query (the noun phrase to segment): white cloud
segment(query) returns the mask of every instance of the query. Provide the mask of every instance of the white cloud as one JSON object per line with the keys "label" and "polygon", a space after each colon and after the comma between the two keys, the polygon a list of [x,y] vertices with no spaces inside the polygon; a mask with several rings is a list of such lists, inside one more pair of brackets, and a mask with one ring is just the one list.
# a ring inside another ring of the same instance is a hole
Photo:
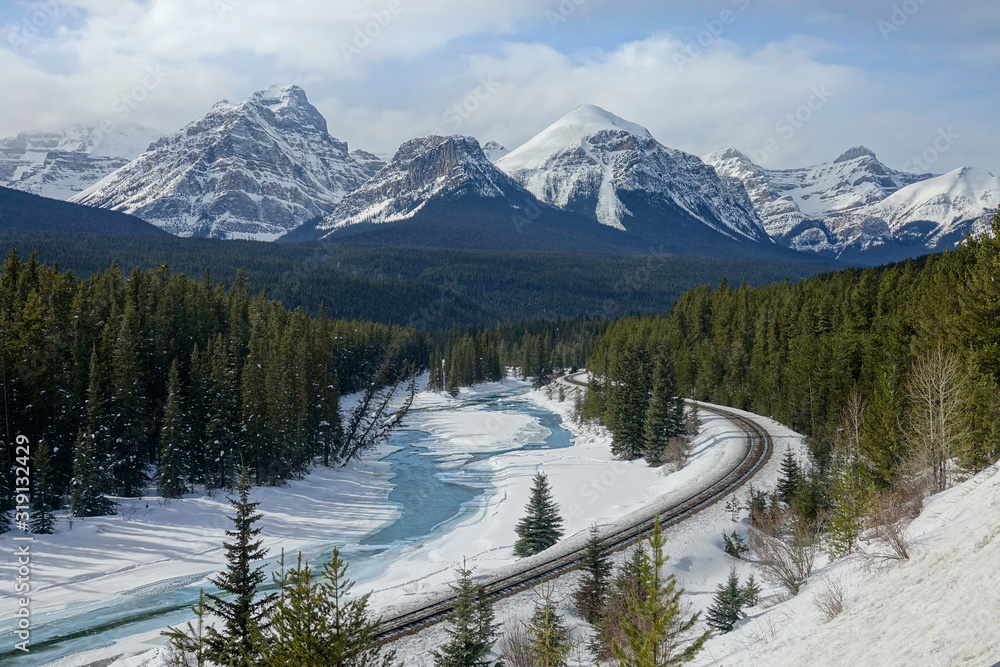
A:
{"label": "white cloud", "polygon": [[[481,80],[490,78],[499,84],[456,131],[500,141],[512,148],[579,104],[591,102],[648,127],[664,144],[700,152],[731,143],[752,150],[776,134],[775,124],[787,113],[794,113],[820,88],[833,94],[830,105],[867,88],[862,73],[852,68],[822,63],[816,57],[826,46],[797,39],[772,45],[748,54],[729,42],[720,42],[696,59],[685,55],[685,43],[664,33],[626,44],[610,52],[590,52],[585,56],[568,56],[542,44],[508,44],[500,56],[476,56],[468,58],[464,75],[455,81],[452,99],[473,88]],[[353,114],[342,101],[326,100],[320,108],[331,110],[343,132],[371,144],[390,145],[441,124],[441,114],[428,107],[395,112],[390,123],[373,123],[370,108]],[[781,154],[784,161],[810,155],[825,128],[829,128],[837,112],[820,109],[788,140],[782,139]]]}
{"label": "white cloud", "polygon": [[[987,123],[988,94],[980,92],[982,108],[962,109],[963,100],[945,94],[954,78],[939,72],[931,79],[908,48],[926,23],[940,23],[939,40],[983,18],[983,11],[961,2],[952,24],[931,4],[890,44],[879,38],[874,21],[888,8],[850,0],[848,6],[863,13],[853,25],[844,25],[846,5],[806,2],[801,13],[826,30],[827,39],[789,35],[789,28],[777,29],[770,42],[750,48],[739,44],[740,31],[757,25],[769,12],[784,15],[791,0],[754,0],[720,36],[713,36],[697,54],[687,49],[704,24],[671,25],[670,10],[645,0],[624,6],[593,0],[550,32],[546,12],[559,9],[558,0],[340,0],[331,3],[312,0],[64,0],[69,9],[57,28],[45,30],[17,52],[0,47],[0,87],[6,92],[0,137],[28,128],[50,128],[120,116],[112,106],[140,86],[151,68],[166,75],[125,118],[170,132],[203,115],[218,99],[238,100],[273,83],[300,83],[327,118],[332,133],[356,147],[390,153],[405,139],[440,130],[496,139],[512,148],[580,103],[595,103],[647,127],[665,144],[698,153],[732,144],[750,153],[775,146],[769,165],[792,166],[830,159],[849,146],[864,142],[898,167],[943,125],[961,126],[970,138],[941,159],[941,170],[968,163],[995,169],[1000,137]],[[603,49],[587,43],[601,19],[634,21],[641,37]],[[997,52],[988,40],[968,39],[954,49],[934,52],[939,59],[991,61]],[[856,35],[858,31],[888,69],[876,70],[847,45]],[[817,86],[833,95],[800,124],[796,117]],[[742,6],[730,0],[703,10],[707,20],[719,16],[719,7]],[[362,49],[353,38],[367,27],[374,36]],[[683,0],[677,7],[695,7],[700,17],[703,5]],[[779,121],[793,113],[793,134]],[[359,50],[345,58],[343,44]],[[834,45],[830,29],[845,38]],[[493,82],[483,95],[482,80]],[[657,25],[670,30],[650,33]]]}

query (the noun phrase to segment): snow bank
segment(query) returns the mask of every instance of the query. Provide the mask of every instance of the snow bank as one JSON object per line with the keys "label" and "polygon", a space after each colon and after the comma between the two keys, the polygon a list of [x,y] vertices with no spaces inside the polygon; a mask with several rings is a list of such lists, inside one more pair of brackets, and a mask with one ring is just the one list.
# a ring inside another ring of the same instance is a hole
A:
{"label": "snow bank", "polygon": [[[802,594],[743,621],[733,633],[712,639],[699,663],[705,665],[858,665],[905,666],[991,665],[1000,660],[1000,634],[996,629],[1000,608],[1000,483],[1000,463],[959,485],[926,500],[922,514],[910,525],[911,559],[873,570],[856,559],[839,560],[817,571]],[[844,591],[844,611],[828,622],[813,602],[832,583],[838,583]]]}

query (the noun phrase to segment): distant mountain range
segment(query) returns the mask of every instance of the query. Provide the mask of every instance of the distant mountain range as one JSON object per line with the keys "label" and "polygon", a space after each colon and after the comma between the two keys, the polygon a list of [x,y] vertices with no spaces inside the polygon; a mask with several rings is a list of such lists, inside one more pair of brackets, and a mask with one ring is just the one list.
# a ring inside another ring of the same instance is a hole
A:
{"label": "distant mountain range", "polygon": [[757,165],[737,150],[731,148],[712,153],[703,159],[720,174],[738,179],[744,186],[769,235],[778,242],[795,249],[853,261],[895,259],[943,249],[960,241],[966,233],[978,234],[985,230],[1000,203],[1000,180],[985,170],[966,167],[941,175],[898,172],[882,164],[871,150],[860,146],[849,150],[832,162],[811,167],[785,170],[767,170]]}
{"label": "distant mountain range", "polygon": [[61,133],[25,133],[0,142],[0,185],[132,214],[177,236],[296,241],[347,237],[435,246],[557,248],[733,256],[809,255],[869,264],[939,250],[985,228],[1000,202],[1000,180],[982,169],[962,168],[944,175],[912,174],[890,169],[865,147],[852,148],[830,163],[790,170],[764,169],[733,147],[701,158],[660,144],[647,129],[592,105],[580,106],[514,150],[465,136],[429,136],[406,141],[388,163],[330,136],[326,121],[297,85],[264,89],[241,103],[219,102],[202,118],[167,136],[129,125],[107,136],[80,127]]}
{"label": "distant mountain range", "polygon": [[139,126],[126,124],[113,127],[105,132],[98,129],[73,126],[61,132],[23,132],[14,137],[0,140],[0,185],[51,198],[69,199],[114,171],[124,166],[148,149],[161,136],[159,132]]}

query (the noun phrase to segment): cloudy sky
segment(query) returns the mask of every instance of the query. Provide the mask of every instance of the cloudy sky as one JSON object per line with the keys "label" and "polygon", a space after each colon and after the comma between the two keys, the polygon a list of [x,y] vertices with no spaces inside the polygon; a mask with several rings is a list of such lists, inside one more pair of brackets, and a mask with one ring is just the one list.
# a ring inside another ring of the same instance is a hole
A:
{"label": "cloudy sky", "polygon": [[737,147],[769,167],[791,167],[831,160],[851,146],[865,144],[890,166],[937,173],[972,164],[1000,174],[1000,40],[1000,6],[983,0],[658,0],[51,0],[28,2],[0,1],[0,137],[31,129],[56,129],[72,123],[95,124],[105,118],[173,131],[204,114],[218,99],[238,100],[272,84],[298,83],[328,120],[331,133],[355,147],[389,154],[405,139],[434,132],[461,133],[516,146],[577,105],[590,102],[647,127],[662,143],[700,154],[725,146]]}

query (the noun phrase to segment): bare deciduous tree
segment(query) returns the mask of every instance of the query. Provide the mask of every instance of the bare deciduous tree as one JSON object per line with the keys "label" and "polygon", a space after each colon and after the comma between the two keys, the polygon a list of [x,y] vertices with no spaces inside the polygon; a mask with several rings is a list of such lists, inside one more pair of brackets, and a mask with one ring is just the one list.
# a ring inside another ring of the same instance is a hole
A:
{"label": "bare deciduous tree", "polygon": [[498,644],[499,651],[503,658],[503,664],[507,667],[534,667],[534,655],[530,643],[530,639],[522,623],[514,620],[505,631]]}
{"label": "bare deciduous tree", "polygon": [[964,412],[966,408],[965,393],[966,385],[962,365],[955,354],[945,351],[940,341],[936,347],[918,359],[911,370],[906,386],[910,407],[908,424],[911,465],[915,473],[930,472],[935,492],[949,487],[949,462],[953,455],[963,447],[970,436]]}
{"label": "bare deciduous tree", "polygon": [[873,495],[869,507],[869,522],[874,543],[880,546],[880,551],[869,551],[866,555],[873,560],[907,560],[909,556],[907,539],[905,534],[907,525],[919,514],[921,501],[919,492],[904,490]]}
{"label": "bare deciduous tree", "polygon": [[781,530],[764,526],[757,528],[751,527],[749,531],[749,545],[754,564],[769,583],[782,586],[792,595],[797,595],[803,585],[811,574],[818,550],[815,530],[795,518],[784,540],[778,536]]}

